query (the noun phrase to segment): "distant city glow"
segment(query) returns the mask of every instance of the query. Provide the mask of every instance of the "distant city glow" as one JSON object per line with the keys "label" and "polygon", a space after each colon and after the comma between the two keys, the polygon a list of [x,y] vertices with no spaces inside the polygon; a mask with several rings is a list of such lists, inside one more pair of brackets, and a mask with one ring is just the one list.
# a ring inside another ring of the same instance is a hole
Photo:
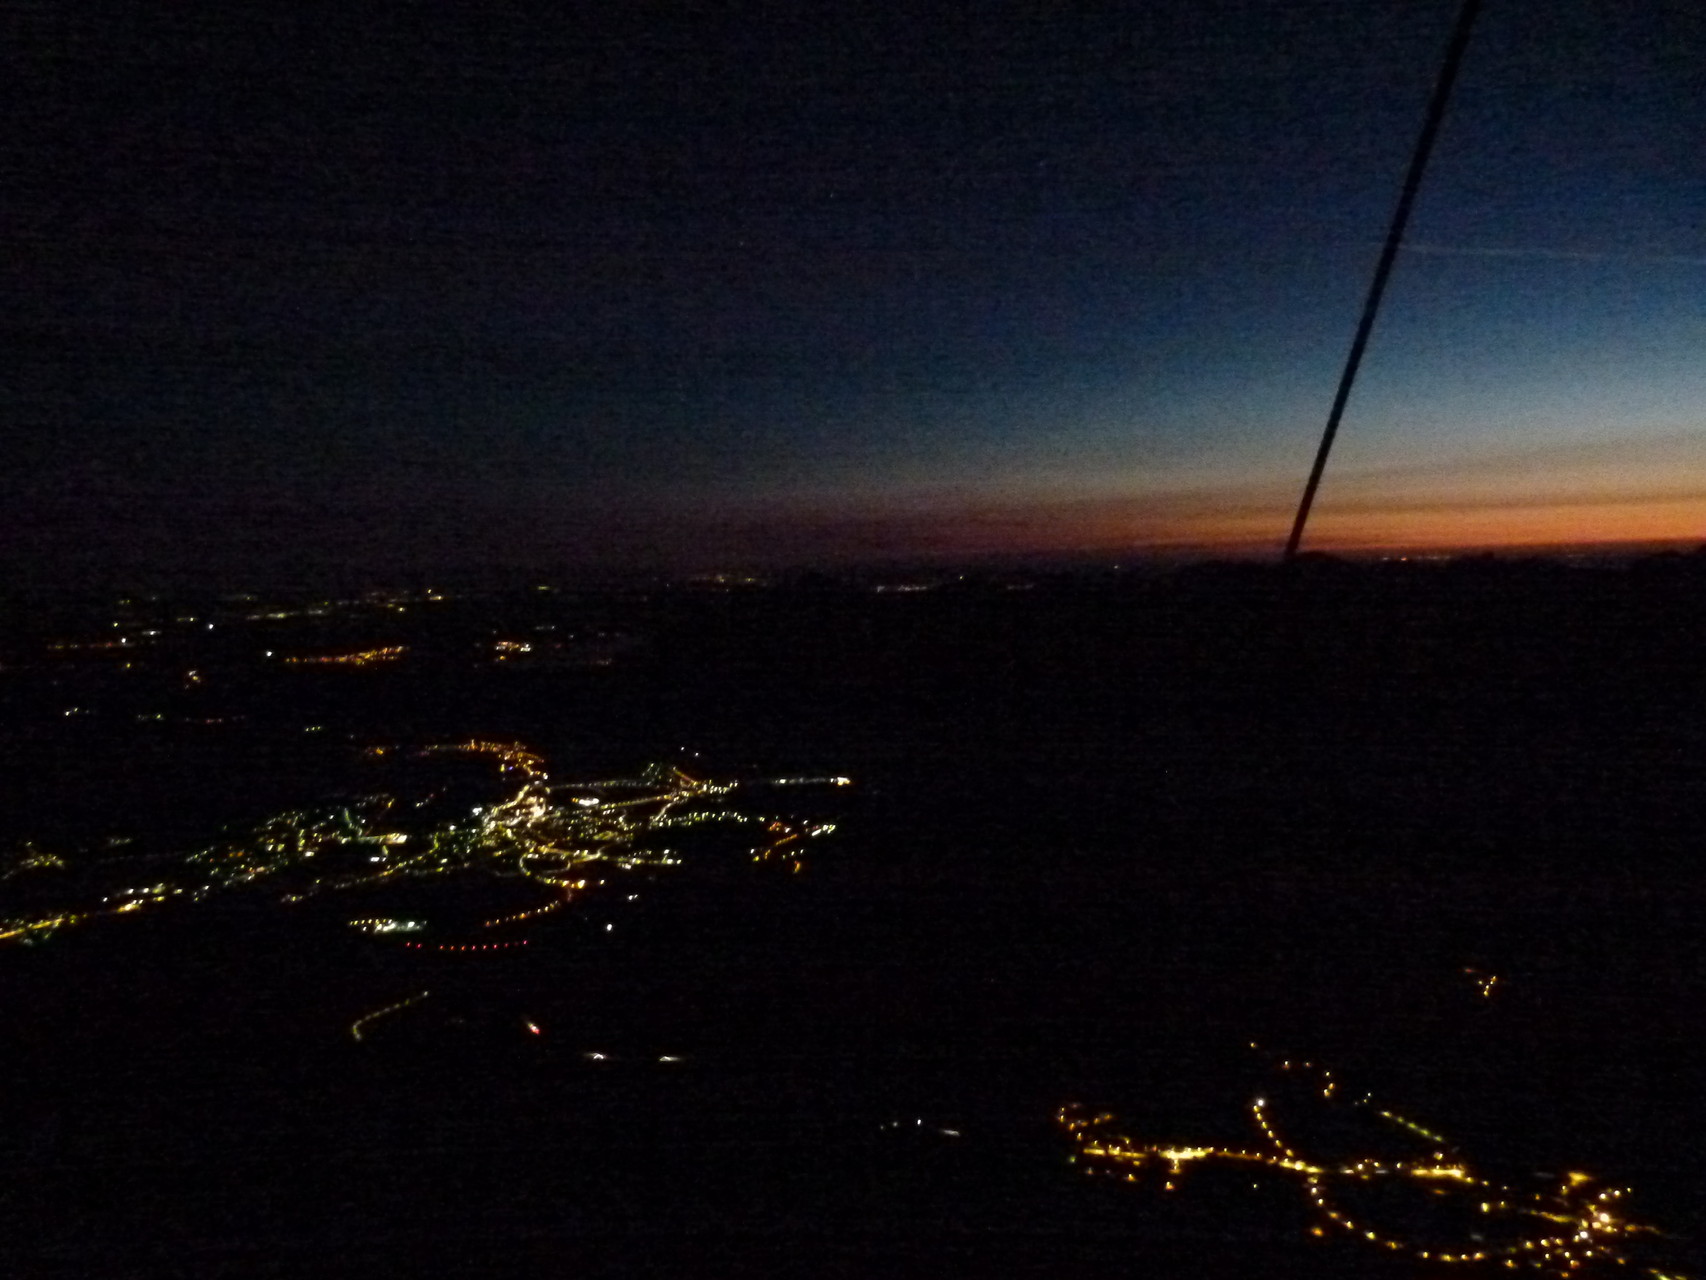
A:
{"label": "distant city glow", "polygon": [[[603,883],[587,873],[593,866],[618,872],[677,867],[681,853],[665,841],[671,833],[715,823],[753,829],[746,857],[756,864],[780,863],[796,874],[804,868],[805,845],[834,831],[834,823],[802,821],[735,808],[731,799],[742,784],[696,777],[668,764],[653,764],[634,777],[552,785],[544,757],[521,743],[476,739],[428,745],[412,752],[380,743],[365,753],[374,762],[402,753],[421,760],[469,756],[492,761],[516,786],[507,798],[412,831],[398,828],[410,820],[410,806],[384,793],[320,810],[290,810],[266,818],[242,835],[192,852],[144,885],[119,885],[58,911],[0,921],[0,941],[36,941],[69,927],[171,903],[195,904],[232,891],[272,889],[281,905],[301,903],[323,895],[385,887],[449,874],[478,873],[520,880],[542,892],[538,904],[479,922],[477,933],[446,936],[431,920],[374,915],[348,920],[349,927],[379,939],[407,934],[406,951],[483,955],[523,949],[532,938],[517,935],[563,910]],[[63,859],[26,844],[0,878],[66,866]],[[746,787],[848,786],[852,780],[838,775],[757,780]],[[363,856],[358,870],[338,857],[358,852]],[[604,920],[599,933],[610,936],[616,923]]]}
{"label": "distant city glow", "polygon": [[406,650],[406,646],[388,646],[357,651],[315,656],[289,656],[283,660],[288,666],[365,666],[394,661],[401,657]]}

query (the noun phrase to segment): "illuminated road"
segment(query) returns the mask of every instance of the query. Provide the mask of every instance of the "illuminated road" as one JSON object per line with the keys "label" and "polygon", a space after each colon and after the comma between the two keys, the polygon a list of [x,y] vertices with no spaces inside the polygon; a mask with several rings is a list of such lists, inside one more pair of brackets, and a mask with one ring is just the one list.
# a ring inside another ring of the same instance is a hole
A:
{"label": "illuminated road", "polygon": [[[1341,1236],[1429,1264],[1531,1269],[1553,1277],[1616,1271],[1661,1280],[1686,1280],[1680,1274],[1639,1265],[1628,1250],[1632,1240],[1661,1234],[1622,1215],[1624,1189],[1599,1186],[1591,1176],[1573,1171],[1530,1191],[1506,1185],[1476,1171],[1440,1133],[1364,1099],[1346,1103],[1332,1071],[1308,1062],[1281,1061],[1275,1064],[1290,1104],[1259,1095],[1247,1104],[1261,1145],[1245,1148],[1179,1143],[1142,1143],[1121,1132],[1115,1115],[1067,1106],[1056,1117],[1075,1145],[1074,1160],[1088,1173],[1136,1184],[1153,1179],[1167,1192],[1178,1191],[1183,1174],[1194,1165],[1229,1165],[1299,1179],[1316,1216],[1310,1232],[1317,1237]],[[1383,1150],[1395,1138],[1427,1153],[1409,1158],[1385,1154],[1330,1157],[1311,1153],[1287,1127],[1288,1117],[1304,1127],[1309,1102],[1320,1117],[1365,1130],[1371,1145]],[[1385,1219],[1397,1218],[1413,1225],[1399,1229]]]}

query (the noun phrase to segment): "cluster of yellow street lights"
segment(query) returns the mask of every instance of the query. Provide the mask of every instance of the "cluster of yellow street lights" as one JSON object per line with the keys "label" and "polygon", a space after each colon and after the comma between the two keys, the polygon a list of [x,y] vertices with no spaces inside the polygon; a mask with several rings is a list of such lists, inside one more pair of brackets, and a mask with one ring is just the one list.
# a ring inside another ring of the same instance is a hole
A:
{"label": "cluster of yellow street lights", "polygon": [[521,743],[471,739],[466,741],[430,745],[422,750],[425,755],[489,755],[497,760],[504,771],[518,770],[530,779],[544,780],[544,758]]}
{"label": "cluster of yellow street lights", "polygon": [[1465,967],[1461,972],[1474,983],[1483,998],[1490,999],[1494,990],[1502,981],[1501,977],[1472,967]]}
{"label": "cluster of yellow street lights", "polygon": [[[1588,1175],[1572,1172],[1536,1190],[1523,1191],[1482,1175],[1451,1153],[1448,1141],[1431,1129],[1363,1099],[1352,1104],[1337,1100],[1338,1082],[1330,1071],[1307,1062],[1281,1061],[1278,1070],[1308,1078],[1312,1093],[1330,1107],[1364,1110],[1386,1122],[1402,1140],[1427,1144],[1428,1154],[1413,1159],[1364,1157],[1338,1160],[1306,1155],[1283,1130],[1272,1101],[1260,1095],[1249,1102],[1251,1118],[1264,1143],[1251,1148],[1175,1143],[1142,1143],[1122,1133],[1111,1113],[1091,1114],[1075,1106],[1064,1107],[1056,1117],[1075,1145],[1072,1159],[1090,1173],[1138,1184],[1153,1170],[1167,1191],[1175,1190],[1185,1168],[1198,1163],[1240,1165],[1298,1178],[1318,1218],[1310,1229],[1316,1237],[1340,1233],[1378,1248],[1428,1263],[1465,1264],[1531,1269],[1562,1277],[1595,1265],[1628,1267],[1636,1265],[1625,1249],[1631,1237],[1657,1235],[1653,1228],[1629,1221],[1620,1211],[1625,1189],[1601,1187]],[[1346,1209],[1343,1200],[1362,1191],[1407,1186],[1445,1198],[1466,1211],[1473,1226],[1455,1240],[1421,1240]],[[1639,1272],[1655,1280],[1683,1280],[1673,1273],[1647,1268]]]}
{"label": "cluster of yellow street lights", "polygon": [[[481,922],[482,929],[525,924],[564,908],[592,883],[586,864],[599,861],[621,870],[678,866],[676,851],[644,843],[661,829],[731,818],[763,827],[763,837],[749,850],[754,861],[787,861],[798,872],[804,844],[835,829],[831,823],[812,824],[739,813],[725,806],[738,784],[697,778],[669,765],[651,765],[637,777],[597,783],[550,784],[544,757],[519,742],[474,738],[425,746],[412,753],[423,757],[472,756],[488,758],[513,780],[509,796],[426,830],[397,830],[400,807],[394,796],[373,795],[326,809],[285,811],[266,818],[245,834],[187,854],[160,882],[121,890],[89,905],[61,904],[32,918],[0,920],[0,941],[33,941],[62,928],[172,900],[199,901],[213,894],[287,879],[278,887],[280,903],[295,904],[317,896],[472,870],[533,881],[551,894],[546,902]],[[489,952],[524,945],[520,940],[491,941],[490,933],[478,941],[471,937],[410,943],[410,950]],[[374,916],[348,921],[351,927],[376,936],[424,932],[427,922]],[[62,860],[27,847],[2,873],[62,865]],[[367,748],[370,758],[383,758],[400,748],[382,745]],[[845,785],[840,778],[790,780]],[[366,854],[352,868],[349,854]]]}

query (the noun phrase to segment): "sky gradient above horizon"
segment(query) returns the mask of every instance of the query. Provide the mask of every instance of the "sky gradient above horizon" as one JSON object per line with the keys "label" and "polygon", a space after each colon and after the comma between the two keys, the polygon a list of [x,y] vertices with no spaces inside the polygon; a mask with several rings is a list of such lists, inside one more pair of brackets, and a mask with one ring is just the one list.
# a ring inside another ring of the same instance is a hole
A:
{"label": "sky gradient above horizon", "polygon": [[[1073,17],[1043,6],[983,11],[611,6],[593,19],[512,8],[447,16],[374,7],[254,20],[210,6],[146,13],[15,9],[6,21],[13,129],[0,151],[14,374],[0,389],[10,566],[273,569],[329,563],[390,569],[467,563],[712,565],[1143,549],[1278,552],[1321,427],[1457,5],[1200,0]],[[1481,16],[1310,526],[1306,546],[1337,550],[1706,541],[1706,11],[1681,1],[1490,3]]]}

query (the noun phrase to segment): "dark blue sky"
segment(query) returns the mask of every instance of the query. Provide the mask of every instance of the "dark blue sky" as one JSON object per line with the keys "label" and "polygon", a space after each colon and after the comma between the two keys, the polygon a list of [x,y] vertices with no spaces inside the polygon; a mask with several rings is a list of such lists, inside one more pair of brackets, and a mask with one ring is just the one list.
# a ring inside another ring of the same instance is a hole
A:
{"label": "dark blue sky", "polygon": [[[0,398],[14,563],[267,569],[318,564],[713,562],[1173,545],[1278,546],[1313,448],[1457,4],[1195,2],[1062,14],[1053,7],[602,6],[607,12],[343,9],[256,19],[210,6],[107,12],[17,5],[5,21],[11,120],[0,159],[13,369]],[[1689,2],[1487,1],[1317,511],[1320,546],[1706,536],[1706,12]]]}

